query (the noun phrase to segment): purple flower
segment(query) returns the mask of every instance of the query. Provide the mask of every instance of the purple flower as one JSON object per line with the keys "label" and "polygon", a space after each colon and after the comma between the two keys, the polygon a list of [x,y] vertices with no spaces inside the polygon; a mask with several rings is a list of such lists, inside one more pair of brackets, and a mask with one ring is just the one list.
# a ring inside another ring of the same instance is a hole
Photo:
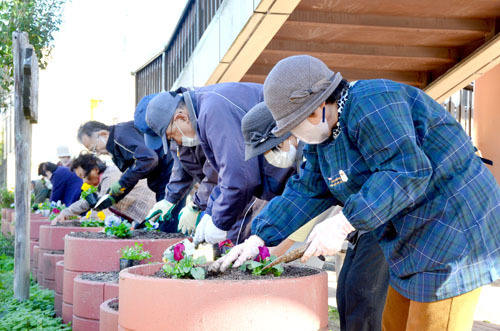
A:
{"label": "purple flower", "polygon": [[218,244],[219,245],[219,249],[222,249],[222,247],[234,247],[234,245],[230,239],[228,239],[223,241]]}
{"label": "purple flower", "polygon": [[53,208],[52,213],[56,214],[60,213],[60,210],[56,208]]}
{"label": "purple flower", "polygon": [[184,257],[183,253],[185,249],[185,248],[184,244],[180,243],[175,246],[174,247],[174,259],[175,261],[179,261],[183,259]]}
{"label": "purple flower", "polygon": [[270,257],[270,254],[268,248],[265,246],[259,246],[259,254],[255,259],[255,261],[259,262],[263,262],[266,258]]}

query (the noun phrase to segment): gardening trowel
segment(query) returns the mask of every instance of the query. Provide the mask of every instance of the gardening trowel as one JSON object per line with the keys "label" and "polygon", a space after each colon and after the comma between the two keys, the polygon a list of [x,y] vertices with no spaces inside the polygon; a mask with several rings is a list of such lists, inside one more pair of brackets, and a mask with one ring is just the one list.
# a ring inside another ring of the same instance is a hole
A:
{"label": "gardening trowel", "polygon": [[96,209],[101,203],[102,205],[102,202],[106,200],[110,195],[111,194],[106,194],[104,195],[100,198],[92,209]]}
{"label": "gardening trowel", "polygon": [[308,244],[302,246],[283,255],[278,258],[266,266],[261,270],[264,270],[270,268],[278,264],[283,263],[288,263],[296,260],[302,257],[307,249],[309,247],[310,243],[306,243]]}

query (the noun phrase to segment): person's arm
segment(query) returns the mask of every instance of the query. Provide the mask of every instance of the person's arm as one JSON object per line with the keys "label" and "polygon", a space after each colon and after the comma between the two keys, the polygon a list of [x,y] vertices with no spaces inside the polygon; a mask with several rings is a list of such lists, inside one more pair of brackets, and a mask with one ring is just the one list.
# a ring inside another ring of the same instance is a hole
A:
{"label": "person's arm", "polygon": [[63,202],[66,189],[66,178],[63,176],[56,170],[52,176],[51,180],[52,186],[52,192],[49,200],[57,203],[59,201]]}
{"label": "person's arm", "polygon": [[409,104],[399,93],[389,92],[372,96],[353,101],[347,119],[347,125],[350,139],[359,150],[373,174],[369,178],[363,185],[358,193],[350,196],[345,203],[343,213],[352,225],[358,230],[373,230],[393,217],[406,208],[411,207],[419,200],[426,190],[433,171],[431,163],[426,155],[420,147],[421,141],[417,141],[415,129]]}
{"label": "person's arm", "polygon": [[249,202],[253,197],[253,193],[260,183],[259,165],[256,157],[245,162],[244,153],[244,144],[240,120],[236,114],[224,103],[213,102],[205,107],[210,108],[200,120],[199,125],[203,149],[212,153],[218,168],[218,185],[213,189],[220,192],[216,198],[212,193],[207,208],[215,226],[221,230],[226,231],[230,229]]}
{"label": "person's arm", "polygon": [[68,207],[62,210],[61,213],[64,217],[76,216],[81,214],[89,210],[90,206],[88,202],[84,199],[79,199],[79,200],[75,202]]}
{"label": "person's arm", "polygon": [[[171,150],[170,150],[174,163],[169,181],[165,189],[165,199],[171,203],[176,204],[182,200],[192,186],[194,181],[193,177],[186,171],[182,165],[181,160],[177,155],[177,150],[176,146],[172,146]],[[184,157],[188,157],[186,156],[182,155]]]}
{"label": "person's arm", "polygon": [[270,201],[252,222],[252,233],[264,240],[266,246],[276,246],[298,229],[303,225],[330,207],[338,204],[338,202],[331,194],[321,173],[315,145],[308,145],[304,150],[304,155],[306,158],[306,162],[302,163],[299,173],[289,179],[284,190],[283,195],[276,197]]}
{"label": "person's arm", "polygon": [[158,165],[158,157],[155,151],[147,147],[142,136],[136,128],[117,128],[115,130],[115,142],[120,148],[129,153],[133,154],[134,161],[133,165],[126,170],[122,175],[119,181],[121,186],[122,187],[130,189],[134,187],[140,179],[146,178],[151,171]]}
{"label": "person's arm", "polygon": [[194,193],[193,202],[202,210],[206,210],[210,195],[214,188],[217,184],[218,180],[218,175],[217,171],[213,168],[211,164],[205,160],[203,167],[203,171],[204,177],[199,186],[197,192]]}

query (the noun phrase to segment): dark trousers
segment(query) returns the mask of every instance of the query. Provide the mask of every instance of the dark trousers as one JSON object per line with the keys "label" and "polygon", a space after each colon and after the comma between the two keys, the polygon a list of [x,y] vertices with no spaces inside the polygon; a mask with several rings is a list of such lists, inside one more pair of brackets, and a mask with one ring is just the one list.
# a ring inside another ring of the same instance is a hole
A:
{"label": "dark trousers", "polygon": [[177,226],[178,228],[178,220],[179,214],[181,210],[185,205],[186,197],[188,196],[186,196],[178,203],[177,203],[172,211],[170,220],[168,221],[161,222],[159,228],[160,231],[168,233],[177,233],[178,231]]}
{"label": "dark trousers", "polygon": [[346,253],[345,259],[339,276],[336,296],[342,331],[376,331],[381,330],[382,316],[388,289],[389,277],[388,264],[374,234],[370,232],[360,236],[354,249],[349,248]]}

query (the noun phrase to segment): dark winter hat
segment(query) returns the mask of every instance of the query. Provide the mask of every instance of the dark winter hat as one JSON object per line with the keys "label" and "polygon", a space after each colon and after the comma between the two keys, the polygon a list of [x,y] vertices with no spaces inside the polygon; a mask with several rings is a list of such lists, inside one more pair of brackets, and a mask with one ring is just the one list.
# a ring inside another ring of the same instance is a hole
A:
{"label": "dark winter hat", "polygon": [[146,120],[146,113],[147,107],[149,103],[157,94],[151,94],[142,98],[137,105],[134,115],[134,125],[144,134],[144,138],[146,145],[150,148],[155,150],[159,149],[162,145],[162,141],[160,137],[147,125]]}
{"label": "dark winter hat", "polygon": [[264,84],[264,100],[277,124],[273,132],[276,136],[280,136],[294,128],[303,121],[329,97],[342,80],[341,74],[332,72],[320,59],[307,55],[300,55],[286,58],[278,62],[273,68],[267,77]]}
{"label": "dark winter hat", "polygon": [[253,107],[243,118],[241,124],[242,131],[245,143],[245,160],[255,157],[277,146],[291,135],[290,133],[286,134],[281,137],[276,137],[272,132],[276,125],[273,116],[263,101]]}
{"label": "dark winter hat", "polygon": [[161,138],[165,154],[169,152],[169,146],[166,134],[166,130],[172,119],[179,103],[183,98],[182,94],[178,94],[172,91],[167,92],[161,92],[150,101],[147,107],[146,114],[146,123],[154,132],[157,135]]}

